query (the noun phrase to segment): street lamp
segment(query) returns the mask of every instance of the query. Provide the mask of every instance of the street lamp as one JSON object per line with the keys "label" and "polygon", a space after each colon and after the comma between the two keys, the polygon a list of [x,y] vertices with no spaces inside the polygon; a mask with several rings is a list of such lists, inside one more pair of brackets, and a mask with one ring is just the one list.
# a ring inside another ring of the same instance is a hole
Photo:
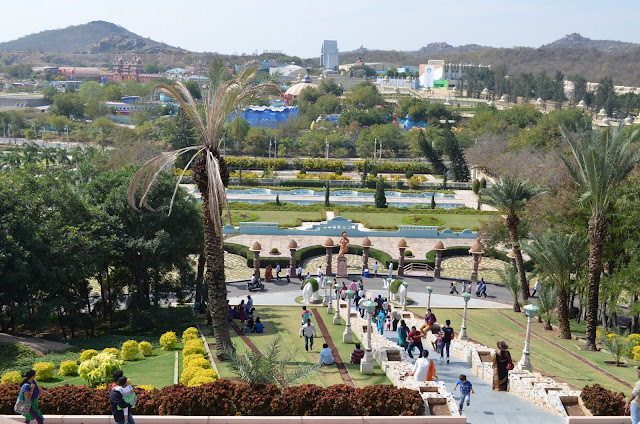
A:
{"label": "street lamp", "polygon": [[386,281],[386,287],[388,290],[388,294],[387,299],[390,303],[392,299],[391,296],[391,292],[390,290],[391,284],[393,280],[392,278],[388,278],[383,281]]}
{"label": "street lamp", "polygon": [[402,282],[403,287],[404,285],[405,290],[405,294],[402,300],[402,311],[407,311],[406,304],[407,295],[407,291],[408,283],[406,282]]}
{"label": "street lamp", "polygon": [[343,343],[353,343],[353,337],[351,328],[350,324],[351,304],[355,294],[354,290],[349,289],[346,292],[348,302],[347,307],[347,319],[346,326],[345,330],[343,334]]}
{"label": "street lamp", "polygon": [[335,313],[334,317],[333,322],[336,326],[341,324],[341,320],[339,312],[340,305],[339,302],[340,301],[339,290],[341,286],[340,284],[336,282],[334,286],[335,290],[336,304]]}
{"label": "street lamp", "polygon": [[523,355],[519,363],[519,366],[521,369],[531,371],[532,367],[530,361],[530,337],[532,320],[536,315],[539,309],[536,305],[532,304],[528,304],[524,306],[525,312],[528,318],[525,343],[523,351]]}
{"label": "street lamp", "polygon": [[464,300],[464,308],[461,328],[460,337],[461,340],[467,340],[468,338],[466,328],[466,322],[467,314],[468,302],[471,298],[471,294],[467,292],[463,292],[462,296]]}
{"label": "street lamp", "polygon": [[[324,278],[323,276],[323,287],[324,291],[323,302],[323,306],[330,306],[331,301],[329,300],[328,302],[327,297],[327,292],[331,293],[330,286],[331,282],[329,278],[325,276]],[[329,298],[330,300],[330,296],[329,294]],[[333,312],[332,310],[330,313]]]}
{"label": "street lamp", "polygon": [[327,314],[331,314],[335,311],[333,309],[332,296],[332,292],[331,281],[327,281],[325,276],[325,281],[329,284],[327,288],[328,288],[329,297],[328,302]]}
{"label": "street lamp", "polygon": [[374,311],[376,306],[376,302],[370,301],[364,302],[364,307],[367,314],[367,345],[365,351],[365,355],[360,365],[360,370],[362,374],[373,374],[373,358],[371,342],[372,330],[372,315]]}
{"label": "street lamp", "polygon": [[430,309],[431,295],[434,289],[432,286],[427,286],[426,288],[428,295],[428,303],[427,308]]}

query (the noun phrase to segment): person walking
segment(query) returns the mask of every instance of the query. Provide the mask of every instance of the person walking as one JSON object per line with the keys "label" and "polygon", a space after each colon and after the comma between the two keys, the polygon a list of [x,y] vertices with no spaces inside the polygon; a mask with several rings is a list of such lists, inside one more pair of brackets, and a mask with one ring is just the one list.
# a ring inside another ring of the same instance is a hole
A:
{"label": "person walking", "polygon": [[389,264],[388,273],[388,277],[391,278],[393,277],[393,269],[394,265],[393,262],[390,262]]}
{"label": "person walking", "polygon": [[289,283],[291,282],[290,277],[291,279],[291,267],[287,267],[286,271],[286,275],[287,283]]}
{"label": "person walking", "polygon": [[[631,416],[632,423],[636,424],[640,423],[640,381],[639,379],[636,383],[631,395],[629,399],[625,405],[625,411],[630,412]],[[640,367],[639,365],[637,368],[637,376],[640,380]]]}
{"label": "person walking", "polygon": [[395,331],[397,330],[399,321],[402,319],[402,314],[399,310],[393,309],[391,305],[389,305],[390,315],[391,320],[392,318],[392,330]]}
{"label": "person walking", "polygon": [[437,378],[434,362],[428,359],[429,352],[427,350],[423,350],[420,355],[420,356],[416,361],[413,369],[410,375],[414,376],[415,381],[432,381]]}
{"label": "person walking", "polygon": [[398,344],[406,350],[408,349],[409,343],[407,340],[408,339],[408,335],[410,331],[404,320],[400,320],[400,325],[397,331],[398,339]]}
{"label": "person walking", "polygon": [[532,294],[531,293],[531,297],[535,296],[538,291],[539,291],[541,283],[540,282],[537,278],[536,281],[534,285],[534,290]]}
{"label": "person walking", "polygon": [[356,291],[353,301],[353,303],[355,307],[357,313],[359,313],[359,302],[361,298],[358,291],[357,293]]}
{"label": "person walking", "polygon": [[279,280],[282,278],[279,275],[279,274],[281,271],[281,265],[278,263],[276,266],[275,271],[276,275],[276,279]]}
{"label": "person walking", "polygon": [[374,276],[377,277],[378,275],[379,266],[378,261],[375,261],[373,269],[374,269]]}
{"label": "person walking", "polygon": [[301,318],[302,324],[303,325],[308,321],[310,321],[311,315],[312,314],[308,311],[306,306],[302,306]]}
{"label": "person walking", "polygon": [[365,295],[363,294],[358,304],[358,310],[359,308],[361,318],[364,318],[365,310],[364,304],[367,300]]}
{"label": "person walking", "polygon": [[450,294],[456,293],[454,294],[459,294],[459,292],[457,290],[457,284],[455,281],[450,283]]}
{"label": "person walking", "polygon": [[466,399],[467,406],[470,406],[470,394],[474,393],[472,385],[467,379],[465,374],[461,374],[458,380],[453,389],[455,391],[458,386],[460,386],[460,391],[461,397],[459,407],[459,412],[461,413],[463,409],[463,405]]}
{"label": "person walking", "polygon": [[412,351],[414,347],[417,347],[421,356],[423,351],[422,338],[423,334],[417,330],[415,326],[412,326],[407,338],[407,342],[409,342],[407,349],[408,354],[410,358],[414,358],[413,357]]}
{"label": "person walking", "polygon": [[442,335],[442,346],[440,352],[441,360],[445,359],[444,358],[444,352],[446,348],[446,356],[447,364],[449,363],[450,353],[450,348],[451,342],[455,335],[453,328],[449,325],[451,324],[450,320],[446,320],[445,323],[446,325],[441,329]]}
{"label": "person walking", "polygon": [[496,355],[496,360],[494,364],[494,378],[493,389],[499,391],[507,391],[508,383],[508,372],[514,368],[511,358],[508,345],[503,341],[497,343],[498,352]]}
{"label": "person walking", "polygon": [[298,333],[301,339],[304,335],[305,343],[305,349],[308,353],[309,349],[313,350],[313,342],[314,336],[317,336],[316,327],[312,324],[310,319],[308,319],[306,324],[303,325]]}
{"label": "person walking", "polygon": [[[122,391],[118,390],[114,387],[111,391],[110,396],[110,403],[111,409],[114,419],[117,424],[124,424],[126,419],[129,424],[136,424],[131,413],[130,414],[131,406],[129,403],[124,400],[123,396]],[[119,382],[124,380],[125,384],[127,380],[125,376],[119,378]],[[128,417],[125,417],[125,410],[129,411]]]}
{"label": "person walking", "polygon": [[35,420],[39,424],[44,423],[44,417],[38,407],[38,400],[40,393],[42,393],[51,397],[53,396],[46,390],[39,388],[35,379],[35,371],[31,369],[26,372],[21,384],[21,387],[18,399],[26,402],[30,404],[29,412],[23,415],[25,418],[25,423],[29,423],[31,420]]}
{"label": "person walking", "polygon": [[323,274],[321,266],[318,266],[317,271],[317,275],[318,281],[321,281],[323,276]]}
{"label": "person walking", "polygon": [[377,330],[379,331],[380,335],[384,335],[384,325],[387,317],[383,308],[380,308],[376,316],[376,320]]}
{"label": "person walking", "polygon": [[303,280],[302,272],[303,273],[302,265],[299,265],[297,269],[297,278],[302,282]]}

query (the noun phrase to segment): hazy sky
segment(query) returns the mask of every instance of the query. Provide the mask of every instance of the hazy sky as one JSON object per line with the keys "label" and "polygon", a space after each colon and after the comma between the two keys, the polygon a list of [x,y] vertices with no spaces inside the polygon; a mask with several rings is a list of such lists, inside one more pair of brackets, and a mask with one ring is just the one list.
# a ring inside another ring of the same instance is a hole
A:
{"label": "hazy sky", "polygon": [[342,52],[363,46],[370,49],[415,50],[431,42],[445,41],[453,45],[473,43],[498,47],[525,46],[538,47],[575,31],[593,39],[610,39],[640,43],[640,33],[637,28],[640,14],[640,0],[619,0],[615,2],[584,0],[475,0],[439,1],[417,0],[394,1],[384,0],[318,0],[305,2],[297,0],[241,0],[231,1],[209,0],[159,0],[101,1],[91,0],[69,1],[33,0],[27,2],[1,0],[0,41],[8,41],[31,33],[85,23],[94,20],[103,20],[118,24],[137,34],[193,51],[213,51],[223,53],[251,53],[266,50],[281,50],[286,53],[306,57],[319,56],[322,39],[336,39]]}

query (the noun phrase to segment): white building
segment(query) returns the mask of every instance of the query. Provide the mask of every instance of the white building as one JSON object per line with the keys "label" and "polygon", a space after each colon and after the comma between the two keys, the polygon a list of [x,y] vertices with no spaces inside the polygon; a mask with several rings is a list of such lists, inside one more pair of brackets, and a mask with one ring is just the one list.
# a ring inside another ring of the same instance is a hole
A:
{"label": "white building", "polygon": [[336,40],[324,40],[321,50],[321,66],[327,69],[334,70],[338,70],[339,62],[339,55],[338,48]]}

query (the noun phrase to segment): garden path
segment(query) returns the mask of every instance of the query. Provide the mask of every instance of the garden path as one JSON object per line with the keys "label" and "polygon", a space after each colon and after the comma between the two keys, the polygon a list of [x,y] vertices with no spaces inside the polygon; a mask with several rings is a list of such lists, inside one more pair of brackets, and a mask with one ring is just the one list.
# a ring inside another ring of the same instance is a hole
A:
{"label": "garden path", "polygon": [[0,343],[18,343],[27,347],[41,355],[45,355],[49,351],[64,351],[72,347],[68,344],[51,341],[44,339],[26,336],[17,336],[4,333],[0,333]]}

